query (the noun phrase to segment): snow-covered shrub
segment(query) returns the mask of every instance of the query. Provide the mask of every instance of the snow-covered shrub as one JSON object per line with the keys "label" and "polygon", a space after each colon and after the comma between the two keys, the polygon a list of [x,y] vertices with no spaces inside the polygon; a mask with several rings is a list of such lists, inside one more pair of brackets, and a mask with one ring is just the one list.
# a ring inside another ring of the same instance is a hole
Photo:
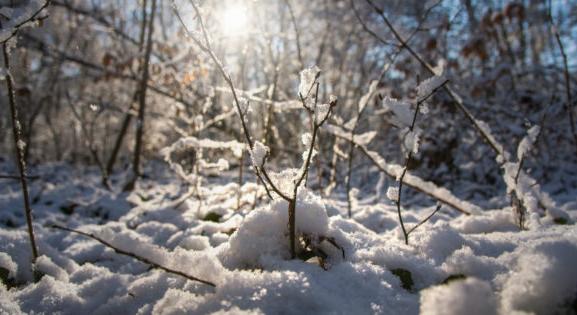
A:
{"label": "snow-covered shrub", "polygon": [[[280,198],[249,213],[236,231],[232,235],[225,249],[220,253],[221,259],[225,265],[231,268],[262,267],[268,259],[285,259],[290,258],[290,251],[288,239],[289,233],[287,224],[288,220],[288,202]],[[296,213],[296,231],[299,236],[306,235],[316,239],[327,236],[328,228],[328,218],[324,204],[320,198],[303,187],[297,194]]]}

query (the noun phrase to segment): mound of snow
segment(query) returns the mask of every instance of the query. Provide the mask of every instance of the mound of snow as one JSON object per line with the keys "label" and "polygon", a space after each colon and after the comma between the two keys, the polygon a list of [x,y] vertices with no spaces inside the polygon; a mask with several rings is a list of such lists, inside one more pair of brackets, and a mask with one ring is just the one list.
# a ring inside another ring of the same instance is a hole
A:
{"label": "mound of snow", "polygon": [[546,314],[558,313],[563,304],[572,302],[576,298],[577,290],[577,245],[564,240],[558,241],[547,241],[537,245],[523,253],[519,257],[515,271],[510,274],[502,290],[503,308],[508,312],[516,310]]}
{"label": "mound of snow", "polygon": [[[279,259],[285,259],[290,258],[288,220],[288,202],[284,200],[275,200],[269,205],[259,208],[247,215],[238,229],[232,235],[219,256],[225,266],[232,268],[257,267],[262,266],[264,257]],[[305,234],[313,236],[327,235],[329,221],[325,207],[321,199],[305,189],[301,189],[297,195],[296,214],[295,218],[297,234]]]}
{"label": "mound of snow", "polygon": [[422,291],[420,301],[420,315],[449,315],[453,314],[484,315],[497,314],[497,304],[493,295],[491,287],[489,283],[475,278],[470,278],[463,280],[456,280],[444,285],[435,286]]}

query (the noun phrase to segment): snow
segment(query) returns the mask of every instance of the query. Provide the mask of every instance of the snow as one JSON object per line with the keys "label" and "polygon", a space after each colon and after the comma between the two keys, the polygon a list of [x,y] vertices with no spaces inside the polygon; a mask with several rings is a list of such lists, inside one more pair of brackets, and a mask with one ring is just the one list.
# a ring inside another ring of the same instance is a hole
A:
{"label": "snow", "polygon": [[535,125],[528,130],[527,135],[527,136],[523,138],[519,144],[517,151],[517,158],[519,162],[528,152],[529,152],[536,141],[539,134],[541,130],[539,126]]}
{"label": "snow", "polygon": [[409,103],[402,101],[387,96],[382,100],[382,105],[385,111],[389,111],[393,113],[395,118],[394,123],[401,127],[406,127],[410,126],[414,115],[414,113],[411,109],[411,105]]}
{"label": "snow", "polygon": [[424,290],[421,294],[421,301],[420,314],[425,315],[455,315],[459,314],[480,315],[486,315],[497,314],[497,305],[495,297],[493,296],[492,289],[489,283],[475,278],[470,278],[463,280],[456,280],[444,285],[438,285]]}
{"label": "snow", "polygon": [[577,293],[577,249],[573,233],[573,242],[566,240],[543,241],[523,249],[512,272],[508,276],[503,286],[502,294],[503,300],[503,307],[505,311],[517,310],[542,314],[548,313],[565,303],[567,308],[572,304]]}
{"label": "snow", "polygon": [[363,145],[368,145],[375,137],[377,132],[371,131],[368,132],[360,134],[355,134],[354,136],[354,140],[360,144]]}
{"label": "snow", "polygon": [[[537,218],[541,223],[538,228],[520,231],[514,223],[510,207],[481,211],[476,215],[465,216],[447,209],[441,211],[410,235],[409,244],[405,245],[399,230],[395,205],[388,200],[366,200],[363,191],[358,191],[352,220],[346,217],[346,205],[332,197],[323,197],[303,186],[297,194],[296,220],[297,235],[309,237],[327,255],[325,271],[314,258],[308,260],[290,259],[287,202],[281,199],[270,201],[264,199],[253,209],[254,195],[267,196],[253,182],[240,186],[246,206],[236,209],[238,185],[212,181],[203,186],[205,199],[201,203],[193,197],[177,207],[161,196],[173,195],[178,177],[165,181],[143,179],[139,189],[129,195],[113,191],[97,190],[98,176],[82,182],[88,188],[78,189],[76,181],[61,175],[51,179],[53,183],[42,196],[35,208],[36,231],[41,253],[34,268],[45,275],[36,284],[32,278],[30,248],[22,220],[18,228],[0,228],[0,266],[8,270],[16,285],[9,288],[0,284],[0,312],[12,314],[28,313],[97,314],[124,313],[155,314],[272,314],[334,313],[338,314],[391,313],[414,314],[462,314],[561,313],[577,294],[577,231],[574,225],[553,223],[553,217],[565,215],[574,219],[575,203],[564,204]],[[52,221],[94,234],[122,249],[137,254],[157,263],[215,283],[215,288],[155,269],[130,257],[121,255],[91,239],[50,228]],[[18,213],[21,209],[19,195],[8,191],[8,187],[18,187],[18,181],[1,188],[0,206],[8,213]],[[402,209],[406,225],[409,229],[431,212],[434,207],[408,206]],[[73,214],[64,214],[58,209],[67,200],[91,200],[92,204],[82,203]],[[88,209],[107,208],[120,212],[108,220],[88,215]],[[452,198],[434,188],[409,172],[405,179],[445,198]],[[414,284],[407,290],[397,274],[399,269],[408,272]],[[386,163],[380,165],[395,175],[402,167]],[[332,238],[345,252],[344,260],[340,250],[326,241],[322,237]],[[217,221],[203,220],[210,213],[219,214]],[[387,198],[394,197],[395,184],[387,190]],[[37,188],[37,181],[31,181],[33,193]],[[72,193],[82,194],[83,198],[72,198]],[[224,171],[226,177],[235,171]],[[135,201],[127,205],[125,199]],[[56,203],[44,205],[49,200]]]}
{"label": "snow", "polygon": [[331,105],[329,104],[318,104],[315,110],[315,123],[318,124],[319,124],[325,120],[330,113],[330,109]]}
{"label": "snow", "polygon": [[303,135],[302,133],[301,140],[303,145],[308,148],[311,145],[312,141],[312,135],[309,133],[304,133]]}
{"label": "snow", "polygon": [[412,130],[408,129],[410,128],[405,128],[400,134],[404,135],[403,142],[404,148],[405,150],[414,153],[412,154],[417,154],[419,149],[420,140],[422,132],[421,128],[416,127]]}
{"label": "snow", "polygon": [[433,91],[441,86],[446,80],[443,75],[441,76],[435,75],[420,83],[417,87],[417,98],[419,101],[423,100],[429,96]]}
{"label": "snow", "polygon": [[17,145],[18,149],[20,150],[24,150],[26,146],[26,143],[22,140],[20,140],[22,139],[18,140]]}
{"label": "snow", "polygon": [[300,83],[298,89],[299,95],[306,99],[312,93],[314,93],[313,88],[312,88],[315,81],[320,73],[320,69],[316,66],[314,66],[309,68],[305,69],[300,72]]}
{"label": "snow", "polygon": [[251,151],[251,159],[254,167],[260,167],[263,165],[266,156],[270,150],[269,149],[266,145],[259,141],[256,141],[252,150]]}
{"label": "snow", "polygon": [[0,252],[0,268],[4,269],[7,273],[7,278],[10,279],[15,277],[17,273],[18,267],[18,266],[12,259],[9,255],[3,252]]}
{"label": "snow", "polygon": [[394,186],[390,186],[387,190],[386,195],[389,200],[396,202],[398,199],[399,195],[399,191],[398,187]]}

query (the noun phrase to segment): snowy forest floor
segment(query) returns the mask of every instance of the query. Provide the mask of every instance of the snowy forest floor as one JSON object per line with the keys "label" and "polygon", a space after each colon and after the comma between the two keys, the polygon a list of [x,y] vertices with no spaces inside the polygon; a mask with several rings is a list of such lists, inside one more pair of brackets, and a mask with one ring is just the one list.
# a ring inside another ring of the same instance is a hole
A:
{"label": "snowy forest floor", "polygon": [[[386,197],[361,199],[355,206],[352,220],[346,217],[347,205],[343,198],[327,199],[305,190],[300,193],[297,208],[297,231],[308,236],[328,256],[324,270],[315,258],[289,260],[286,203],[278,201],[269,203],[264,193],[250,182],[242,187],[241,209],[237,210],[237,184],[234,175],[212,178],[202,189],[203,200],[200,204],[195,197],[181,200],[189,188],[165,169],[151,172],[132,193],[120,193],[119,176],[111,192],[101,187],[99,173],[56,164],[35,169],[41,177],[30,181],[36,236],[41,256],[35,266],[44,276],[36,283],[30,267],[31,256],[18,181],[1,179],[0,186],[0,265],[4,284],[0,285],[0,313],[125,314],[207,314],[221,313],[280,314],[446,314],[577,313],[577,203],[575,191],[552,197],[567,217],[560,219],[548,215],[531,219],[529,230],[519,231],[510,207],[485,211],[480,215],[463,216],[446,206],[410,236],[409,245],[405,245],[398,224],[396,208]],[[215,288],[155,269],[130,257],[119,254],[92,239],[52,228],[52,223],[95,234],[121,249],[215,284]],[[435,208],[411,206],[402,211],[409,228]],[[344,259],[339,249],[321,237],[330,237],[344,249]],[[262,198],[255,210],[252,206],[256,195]]]}

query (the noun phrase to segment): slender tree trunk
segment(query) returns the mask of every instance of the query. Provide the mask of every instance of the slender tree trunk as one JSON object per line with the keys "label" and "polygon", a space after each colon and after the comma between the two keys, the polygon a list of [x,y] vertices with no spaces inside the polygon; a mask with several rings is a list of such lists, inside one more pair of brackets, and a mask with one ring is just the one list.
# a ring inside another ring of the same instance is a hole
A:
{"label": "slender tree trunk", "polygon": [[149,76],[149,65],[152,48],[152,36],[154,32],[154,20],[156,8],[156,0],[152,0],[151,12],[149,22],[145,54],[143,68],[143,73],[139,91],[140,91],[138,103],[139,103],[138,119],[137,120],[133,165],[133,177],[129,183],[125,186],[124,190],[132,190],[137,179],[141,175],[140,168],[140,162],[142,151],[142,143],[144,131],[145,118],[146,102],[147,84]]}
{"label": "slender tree trunk", "polygon": [[[106,165],[106,172],[109,176],[113,171],[113,169],[125,136],[126,135],[132,119],[132,112],[134,108],[134,104],[138,98],[139,92],[138,87],[134,92],[134,94],[130,106],[127,113],[126,113],[122,122],[121,128],[115,142],[109,158]],[[142,18],[141,29],[138,48],[139,53],[143,53],[142,52],[146,30],[147,15],[146,10],[147,4],[147,0],[144,0],[142,8]],[[138,73],[140,73],[143,65],[145,61],[143,59],[138,68]]]}
{"label": "slender tree trunk", "polygon": [[12,77],[10,73],[10,65],[7,45],[5,42],[2,46],[4,62],[4,66],[8,73],[6,77],[6,84],[12,123],[13,137],[16,155],[16,158],[19,170],[19,174],[23,195],[23,199],[29,237],[31,246],[33,263],[35,262],[38,256],[38,252],[32,223],[32,211],[30,203],[29,193],[26,175],[26,164],[24,158],[24,145],[25,145],[21,139],[21,128],[18,116],[14,91],[14,86]]}

